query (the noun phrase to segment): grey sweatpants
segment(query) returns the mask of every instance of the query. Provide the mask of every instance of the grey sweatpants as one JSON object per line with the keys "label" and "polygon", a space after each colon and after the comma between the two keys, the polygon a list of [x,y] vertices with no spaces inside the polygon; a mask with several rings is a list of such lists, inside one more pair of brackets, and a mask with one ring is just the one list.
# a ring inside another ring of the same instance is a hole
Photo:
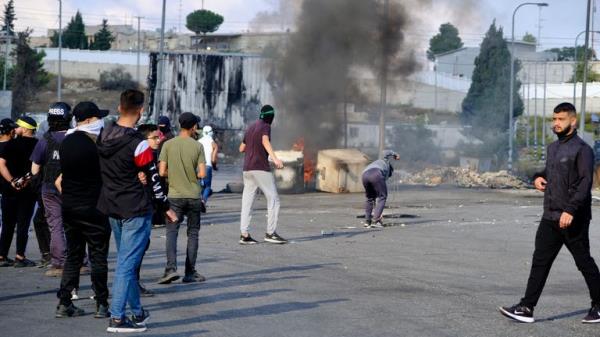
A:
{"label": "grey sweatpants", "polygon": [[242,234],[247,234],[252,216],[252,207],[258,187],[263,193],[267,200],[268,213],[267,216],[267,233],[271,234],[275,232],[277,225],[280,206],[280,202],[275,183],[274,175],[271,172],[255,170],[243,171],[243,180],[244,186],[242,199],[241,220],[241,224],[240,229]]}

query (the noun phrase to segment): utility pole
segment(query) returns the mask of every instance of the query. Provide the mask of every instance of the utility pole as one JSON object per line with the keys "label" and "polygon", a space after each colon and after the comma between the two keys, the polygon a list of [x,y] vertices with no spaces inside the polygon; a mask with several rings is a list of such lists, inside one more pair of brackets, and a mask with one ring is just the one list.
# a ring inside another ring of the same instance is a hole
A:
{"label": "utility pole", "polygon": [[[385,116],[387,101],[387,87],[388,77],[387,79],[388,63],[387,55],[388,49],[387,42],[384,38],[381,53],[382,61],[381,78],[380,107],[379,130],[379,158],[382,158],[385,147]],[[389,8],[389,0],[385,0],[384,5],[383,22],[382,29],[387,29],[388,18]]]}
{"label": "utility pole", "polygon": [[538,152],[538,138],[537,133],[538,107],[538,95],[537,88],[538,80],[537,82],[538,76],[538,70],[537,72],[538,65],[536,61],[534,64],[534,119],[534,151],[536,155],[536,159],[537,158]]}
{"label": "utility pole", "polygon": [[140,20],[145,17],[137,16],[133,16],[138,19],[137,20],[137,53],[136,74],[136,80],[139,84],[141,83],[140,72],[140,63],[141,43],[141,29]]}
{"label": "utility pole", "polygon": [[155,114],[155,121],[158,125],[158,119],[160,115],[162,107],[162,103],[163,93],[162,86],[164,67],[164,41],[165,23],[166,1],[167,0],[163,0],[162,5],[162,10],[161,29],[159,49],[158,63],[157,72],[158,72],[157,77],[156,89],[155,98],[155,107],[156,105]]}
{"label": "utility pole", "polygon": [[58,65],[57,88],[57,99],[58,101],[62,101],[62,33],[63,35],[62,28],[62,0],[58,0],[59,2],[59,29],[58,56]]}
{"label": "utility pole", "polygon": [[538,6],[538,31],[537,40],[536,49],[539,48],[541,49],[541,41],[542,17],[542,6]]}
{"label": "utility pole", "polygon": [[7,74],[8,68],[8,62],[10,43],[11,37],[9,33],[9,26],[7,22],[5,22],[5,34],[6,39],[5,44],[6,46],[5,51],[4,64],[3,85],[3,90],[6,91]]}
{"label": "utility pole", "polygon": [[586,15],[586,28],[584,50],[584,64],[582,90],[581,104],[580,123],[580,130],[583,136],[585,129],[586,102],[586,93],[588,70],[588,62],[589,58],[588,54],[589,46],[590,28],[590,24],[591,0],[588,0],[587,10]]}
{"label": "utility pole", "polygon": [[543,108],[542,116],[543,114],[542,125],[542,157],[541,155],[542,160],[545,160],[546,142],[546,107],[547,79],[547,61],[544,61],[544,77],[543,98],[543,103],[542,110]]}

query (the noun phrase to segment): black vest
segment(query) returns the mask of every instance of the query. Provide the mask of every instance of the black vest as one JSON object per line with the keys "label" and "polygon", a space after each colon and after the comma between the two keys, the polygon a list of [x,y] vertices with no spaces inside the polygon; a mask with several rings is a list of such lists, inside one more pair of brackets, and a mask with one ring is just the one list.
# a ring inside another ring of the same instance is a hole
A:
{"label": "black vest", "polygon": [[49,131],[44,134],[44,138],[47,142],[45,157],[46,155],[46,162],[43,169],[43,182],[47,184],[52,184],[53,186],[55,181],[61,173],[60,160],[59,150],[61,144],[54,139],[54,138]]}

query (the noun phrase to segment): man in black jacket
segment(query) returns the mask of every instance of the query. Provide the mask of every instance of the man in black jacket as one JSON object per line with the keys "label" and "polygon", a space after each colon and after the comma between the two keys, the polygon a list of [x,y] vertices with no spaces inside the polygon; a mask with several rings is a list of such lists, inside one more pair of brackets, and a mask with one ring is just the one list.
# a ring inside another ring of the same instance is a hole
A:
{"label": "man in black jacket", "polygon": [[[97,141],[102,181],[102,185],[98,202],[98,210],[109,217],[117,249],[117,262],[112,291],[111,318],[107,332],[140,332],[146,330],[145,324],[150,314],[142,308],[136,273],[136,268],[140,263],[150,235],[153,208],[152,199],[137,176],[140,171],[144,172],[152,189],[159,210],[165,213],[170,222],[177,221],[177,216],[170,208],[168,200],[161,187],[157,168],[153,158],[153,152],[145,138],[134,127],[142,115],[144,104],[144,94],[136,89],[123,91],[120,98],[118,121],[111,123],[104,128]],[[133,315],[130,320],[126,315],[126,304],[128,304]]]}
{"label": "man in black jacket", "polygon": [[529,323],[534,322],[533,311],[542,292],[553,262],[563,245],[567,247],[574,259],[577,267],[584,277],[590,293],[592,307],[582,321],[584,323],[600,323],[600,271],[590,254],[589,239],[589,226],[591,218],[591,192],[593,177],[594,154],[592,148],[579,137],[576,131],[577,119],[575,107],[569,103],[561,103],[554,109],[553,122],[553,130],[559,139],[548,146],[546,166],[544,170],[534,176],[535,188],[544,193],[544,212],[536,234],[535,247],[530,274],[525,295],[518,304],[511,307],[499,307],[500,312],[505,316],[518,321]]}

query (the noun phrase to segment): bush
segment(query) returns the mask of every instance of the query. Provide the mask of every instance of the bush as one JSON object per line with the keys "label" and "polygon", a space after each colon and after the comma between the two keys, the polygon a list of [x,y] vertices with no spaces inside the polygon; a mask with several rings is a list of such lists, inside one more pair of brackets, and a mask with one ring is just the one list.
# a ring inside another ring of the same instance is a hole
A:
{"label": "bush", "polygon": [[100,74],[100,88],[103,90],[124,90],[134,88],[138,88],[139,84],[135,81],[130,73],[126,72],[124,68],[118,67],[109,71],[105,71]]}
{"label": "bush", "polygon": [[403,162],[410,163],[409,166],[423,164],[439,164],[441,160],[440,150],[434,142],[435,133],[427,128],[422,122],[418,121],[415,125],[403,125],[394,127],[391,139],[392,146],[399,154]]}

